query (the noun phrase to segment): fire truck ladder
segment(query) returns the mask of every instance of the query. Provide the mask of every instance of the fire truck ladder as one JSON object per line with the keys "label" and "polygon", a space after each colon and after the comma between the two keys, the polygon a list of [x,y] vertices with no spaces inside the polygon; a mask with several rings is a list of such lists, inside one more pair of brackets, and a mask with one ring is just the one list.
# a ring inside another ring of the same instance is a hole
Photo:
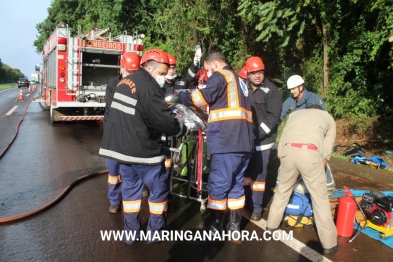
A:
{"label": "fire truck ladder", "polygon": [[66,93],[66,95],[75,95],[75,91],[80,91],[81,85],[80,85],[82,74],[82,66],[81,62],[82,52],[82,44],[84,39],[93,40],[101,39],[105,39],[106,38],[100,37],[104,34],[109,31],[110,31],[110,28],[100,29],[93,29],[88,32],[84,34],[81,33],[81,27],[79,24],[78,29],[78,40],[76,40],[76,44],[73,49],[72,52],[71,64],[74,65],[75,63],[79,65],[76,67],[80,69],[75,69],[74,66],[72,72],[76,74],[78,76],[76,77],[77,81],[75,82],[71,81],[71,90],[67,88]]}
{"label": "fire truck ladder", "polygon": [[[100,38],[103,40],[106,40],[106,38],[100,36],[107,32],[110,31],[110,28],[100,29],[95,28],[97,29],[92,29],[92,30],[85,34],[84,35],[85,38],[89,40],[96,40]],[[79,26],[78,31],[80,27],[81,26]]]}
{"label": "fire truck ladder", "polygon": [[[78,65],[81,63],[81,50],[82,40],[85,36],[81,34],[81,27],[79,24],[78,29],[78,38],[68,38],[73,41],[72,44],[73,44],[72,49],[68,51],[71,55],[71,56],[67,62],[70,67],[72,68],[71,73],[72,71],[71,77],[68,78],[70,84],[69,89],[67,85],[66,91],[66,95],[68,96],[70,95],[75,96],[75,90],[76,92],[79,88],[79,84],[81,80],[82,70],[81,66]],[[76,79],[74,83],[74,78]]]}

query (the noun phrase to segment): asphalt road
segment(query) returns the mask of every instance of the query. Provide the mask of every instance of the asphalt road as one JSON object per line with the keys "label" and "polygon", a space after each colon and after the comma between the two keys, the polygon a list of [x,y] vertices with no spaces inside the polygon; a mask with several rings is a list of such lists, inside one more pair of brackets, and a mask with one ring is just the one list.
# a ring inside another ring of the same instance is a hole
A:
{"label": "asphalt road", "polygon": [[[199,241],[165,241],[161,243],[149,245],[142,241],[132,246],[127,246],[121,241],[102,241],[101,230],[123,230],[123,218],[121,213],[113,215],[108,212],[109,203],[106,198],[107,188],[107,178],[105,174],[80,183],[57,205],[39,214],[14,222],[0,224],[0,261],[198,261],[365,261],[389,261],[393,254],[392,249],[362,234],[353,243],[347,243],[348,238],[339,238],[340,248],[336,253],[323,256],[321,247],[314,229],[308,230],[297,228],[292,231],[295,241],[278,241],[262,239],[261,241]],[[106,169],[104,159],[97,156],[102,134],[102,122],[72,122],[49,124],[49,111],[42,111],[37,102],[32,102],[28,108],[15,141],[0,160],[0,218],[8,217],[27,212],[45,205],[53,199],[78,177],[90,173]],[[26,89],[22,89],[26,100],[22,101],[16,100],[19,94],[18,88],[0,92],[0,153],[4,149],[12,137],[30,99],[38,94],[38,90],[28,94]],[[172,232],[190,231],[194,236],[209,223],[209,215],[201,215],[199,203],[176,197],[172,197],[169,203],[168,218],[168,229]],[[359,188],[386,190],[390,188],[385,183],[348,173],[345,164],[336,164],[332,163],[332,168],[338,187],[344,185]],[[249,221],[245,211],[241,228],[262,238],[264,231],[264,221],[256,224]],[[278,165],[277,159],[272,155],[269,170],[268,189],[274,186]],[[148,213],[147,199],[143,198],[141,216],[142,228],[146,228]],[[266,193],[265,200],[270,203],[272,194]],[[262,216],[267,219],[269,205]],[[18,106],[10,115],[6,115],[14,106]],[[291,230],[285,230],[289,235]]]}

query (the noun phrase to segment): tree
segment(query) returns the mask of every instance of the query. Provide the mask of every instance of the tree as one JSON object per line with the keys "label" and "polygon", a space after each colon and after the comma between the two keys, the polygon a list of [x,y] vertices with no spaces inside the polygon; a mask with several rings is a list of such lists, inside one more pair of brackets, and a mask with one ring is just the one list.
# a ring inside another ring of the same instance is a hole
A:
{"label": "tree", "polygon": [[348,1],[306,0],[281,1],[231,0],[208,1],[204,0],[78,0],[54,0],[48,10],[48,16],[42,23],[36,24],[39,34],[34,44],[39,52],[57,24],[63,21],[69,25],[72,36],[77,34],[79,24],[85,33],[94,27],[104,28],[110,27],[113,35],[121,34],[126,30],[128,35],[139,31],[147,36],[144,40],[145,50],[153,47],[160,48],[176,56],[179,74],[185,73],[192,59],[195,45],[200,44],[205,54],[208,49],[218,48],[222,51],[231,65],[238,70],[243,66],[247,58],[252,55],[261,56],[266,65],[265,74],[284,90],[286,79],[293,74],[299,74],[305,77],[307,88],[322,95],[330,112],[338,118],[346,114],[371,115],[392,113],[393,99],[393,88],[388,88],[393,75],[392,61],[393,57],[393,45],[386,40],[393,32],[393,9],[392,0],[352,0]]}
{"label": "tree", "polygon": [[22,77],[27,77],[18,69],[14,69],[8,66],[7,64],[0,62],[0,83],[15,83],[18,79]]}

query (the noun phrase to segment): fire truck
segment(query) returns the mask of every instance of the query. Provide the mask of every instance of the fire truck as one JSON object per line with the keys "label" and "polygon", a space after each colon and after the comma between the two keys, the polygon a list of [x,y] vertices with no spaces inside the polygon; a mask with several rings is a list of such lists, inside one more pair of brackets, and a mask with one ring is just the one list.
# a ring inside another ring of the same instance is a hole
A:
{"label": "fire truck", "polygon": [[125,30],[121,35],[112,37],[109,28],[103,29],[94,29],[84,34],[81,33],[81,26],[78,27],[78,35],[74,37],[70,37],[70,31],[67,25],[61,23],[56,28],[47,41],[42,51],[43,55],[42,84],[40,93],[41,97],[39,101],[42,110],[50,110],[50,122],[63,121],[98,120],[102,120],[104,116],[105,104],[105,92],[108,81],[120,73],[120,57],[125,52],[135,52],[140,56],[142,55],[143,47],[142,39],[145,35],[135,32],[129,36]]}

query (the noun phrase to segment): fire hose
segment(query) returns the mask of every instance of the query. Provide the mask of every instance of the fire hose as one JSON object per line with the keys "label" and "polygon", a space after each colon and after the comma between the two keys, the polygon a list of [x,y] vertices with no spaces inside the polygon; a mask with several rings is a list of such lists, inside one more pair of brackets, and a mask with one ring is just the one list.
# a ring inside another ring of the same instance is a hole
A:
{"label": "fire hose", "polygon": [[[26,107],[21,119],[18,123],[15,130],[15,133],[12,139],[11,140],[0,154],[0,159],[1,159],[9,148],[16,138],[16,137],[18,133],[19,127],[21,123],[24,119],[26,112],[31,102],[39,97],[38,95],[31,100],[29,102]],[[13,105],[16,103],[17,99],[16,99]],[[3,115],[2,117],[4,117]]]}
{"label": "fire hose", "polygon": [[[48,203],[38,208],[28,212],[13,216],[8,217],[0,218],[0,224],[3,223],[11,222],[32,216],[41,212],[53,206],[59,202],[79,183],[87,179],[95,177],[99,175],[108,174],[108,169],[96,172],[84,175],[80,177],[75,180],[60,193],[55,199]],[[11,140],[0,154],[0,159],[1,159],[17,137],[19,127],[25,116],[27,110],[31,102],[40,96],[37,96],[30,100],[26,107],[21,119],[18,123],[15,130],[15,134]]]}
{"label": "fire hose", "polygon": [[362,214],[365,219],[366,222],[365,223],[362,228],[361,226],[359,230],[357,230],[357,231],[353,237],[351,237],[351,239],[347,242],[350,243],[359,235],[359,233],[366,227],[367,223],[367,218],[364,212],[356,198],[353,195],[352,197],[356,203]]}

